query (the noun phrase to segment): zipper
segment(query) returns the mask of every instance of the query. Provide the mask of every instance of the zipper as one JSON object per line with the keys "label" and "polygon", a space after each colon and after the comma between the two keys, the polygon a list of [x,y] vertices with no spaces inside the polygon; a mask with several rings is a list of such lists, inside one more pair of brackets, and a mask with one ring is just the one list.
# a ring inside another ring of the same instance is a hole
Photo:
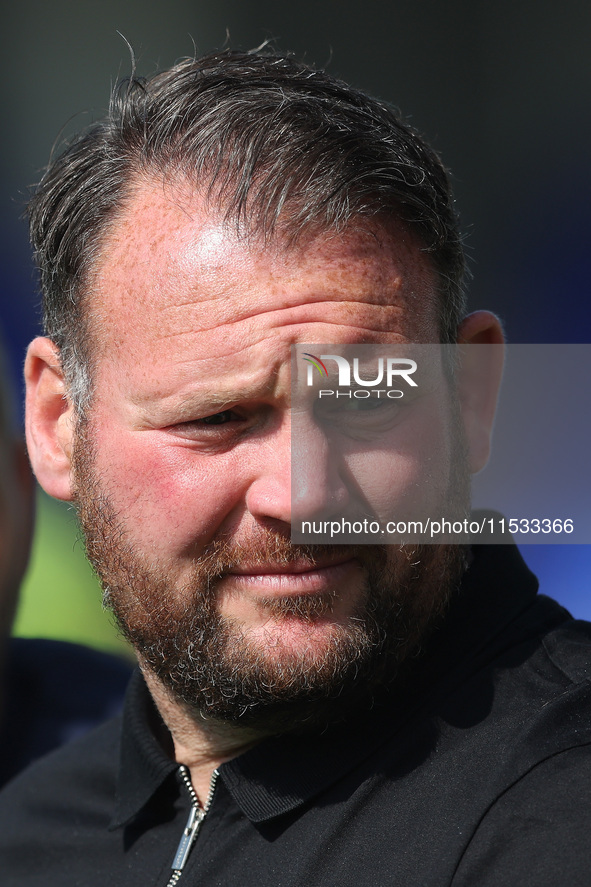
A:
{"label": "zipper", "polygon": [[208,796],[205,804],[202,808],[191,781],[189,770],[185,765],[181,765],[178,772],[188,792],[191,802],[191,808],[187,822],[179,843],[172,865],[172,873],[166,887],[175,887],[179,881],[193,845],[197,837],[203,820],[211,805],[217,780],[219,774],[217,769],[213,771]]}

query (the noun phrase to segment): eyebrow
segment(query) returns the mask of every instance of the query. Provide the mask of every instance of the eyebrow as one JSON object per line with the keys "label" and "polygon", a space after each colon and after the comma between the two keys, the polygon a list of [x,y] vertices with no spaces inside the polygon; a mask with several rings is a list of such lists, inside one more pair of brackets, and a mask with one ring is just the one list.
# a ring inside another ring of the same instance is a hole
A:
{"label": "eyebrow", "polygon": [[221,389],[216,384],[216,380],[212,378],[211,387],[199,387],[190,392],[167,395],[163,397],[151,397],[149,393],[136,395],[133,399],[133,403],[142,410],[143,414],[151,413],[167,414],[174,412],[177,421],[183,421],[184,417],[191,418],[195,413],[212,414],[227,408],[232,405],[260,399],[273,393],[277,375],[274,371],[264,383],[253,381],[249,384],[229,386]]}

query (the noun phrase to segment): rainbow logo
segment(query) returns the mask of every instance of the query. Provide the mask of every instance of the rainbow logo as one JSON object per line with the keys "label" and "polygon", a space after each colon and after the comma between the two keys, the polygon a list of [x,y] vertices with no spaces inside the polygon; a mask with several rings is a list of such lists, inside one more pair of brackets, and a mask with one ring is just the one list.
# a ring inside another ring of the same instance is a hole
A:
{"label": "rainbow logo", "polygon": [[[308,353],[304,353],[304,360],[305,360],[319,371],[321,377],[323,376],[328,377],[328,373],[325,364],[319,358],[312,354]],[[308,372],[311,373],[311,368]]]}

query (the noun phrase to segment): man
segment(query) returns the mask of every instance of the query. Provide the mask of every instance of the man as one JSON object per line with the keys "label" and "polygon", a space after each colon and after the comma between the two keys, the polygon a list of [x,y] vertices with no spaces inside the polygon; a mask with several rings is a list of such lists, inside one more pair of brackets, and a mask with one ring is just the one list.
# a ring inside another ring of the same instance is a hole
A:
{"label": "man", "polygon": [[18,429],[3,351],[0,346],[1,381],[0,386],[0,535],[0,786],[6,782],[32,761],[105,720],[119,711],[131,669],[123,660],[80,645],[41,638],[9,638],[20,588],[28,563],[33,524],[34,498],[34,483],[21,434]]}
{"label": "man", "polygon": [[123,630],[137,649],[141,672],[131,683],[124,717],[34,768],[5,793],[0,808],[4,885],[84,884],[431,885],[583,884],[588,882],[589,691],[585,680],[590,638],[557,604],[536,597],[536,582],[512,547],[441,545],[293,545],[289,538],[294,514],[355,513],[367,497],[356,485],[359,446],[329,459],[337,430],[304,414],[310,458],[298,466],[293,492],[290,479],[291,422],[290,348],[304,343],[409,347],[412,343],[463,342],[468,356],[459,368],[434,358],[430,384],[411,411],[412,421],[438,432],[382,462],[397,492],[443,503],[450,492],[466,510],[468,475],[486,462],[499,370],[483,374],[476,390],[465,382],[471,345],[501,343],[499,323],[484,311],[463,319],[463,256],[448,178],[435,154],[384,105],[321,73],[280,56],[226,53],[178,65],[146,82],[134,81],[120,92],[107,119],[82,136],[50,167],[32,204],[32,231],[44,289],[47,336],[31,343],[26,364],[29,453],[39,480],[51,495],[77,503],[87,549]]}

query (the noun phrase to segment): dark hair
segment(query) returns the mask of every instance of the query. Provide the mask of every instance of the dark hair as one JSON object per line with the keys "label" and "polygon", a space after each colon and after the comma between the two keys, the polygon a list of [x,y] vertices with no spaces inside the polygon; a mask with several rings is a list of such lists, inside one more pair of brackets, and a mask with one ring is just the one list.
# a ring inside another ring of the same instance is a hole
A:
{"label": "dark hair", "polygon": [[75,401],[80,409],[89,391],[89,357],[85,344],[85,284],[106,230],[127,197],[131,183],[141,174],[187,175],[200,186],[221,212],[244,230],[268,237],[278,232],[293,238],[313,226],[340,230],[358,216],[395,215],[418,234],[439,275],[441,340],[453,342],[464,307],[463,284],[465,264],[455,207],[447,174],[439,159],[418,134],[387,105],[324,73],[289,58],[265,52],[244,53],[225,51],[196,60],[185,60],[147,80],[132,77],[117,88],[107,117],[78,136],[49,167],[30,205],[31,234],[41,278],[46,332],[61,350],[62,362]]}

